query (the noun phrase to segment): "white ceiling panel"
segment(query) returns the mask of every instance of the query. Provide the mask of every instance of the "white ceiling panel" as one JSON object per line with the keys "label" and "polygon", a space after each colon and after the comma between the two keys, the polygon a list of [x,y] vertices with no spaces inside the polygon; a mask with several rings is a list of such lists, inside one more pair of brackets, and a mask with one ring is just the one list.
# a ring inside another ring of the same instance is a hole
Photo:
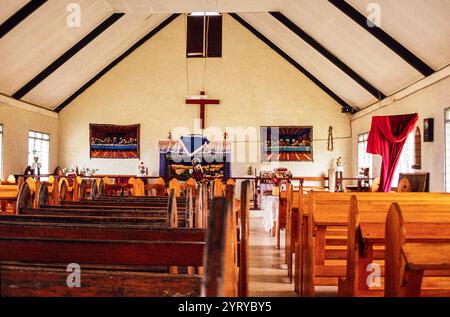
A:
{"label": "white ceiling panel", "polygon": [[[436,70],[442,68],[450,63],[450,0],[431,0],[427,1],[421,0],[377,0],[376,3],[380,6],[381,20],[381,28],[430,66]],[[357,9],[362,15],[368,16],[367,8],[369,4],[375,2],[372,0],[347,0],[347,2]]]}
{"label": "white ceiling panel", "polygon": [[81,6],[81,28],[68,28],[67,23],[67,5],[75,2],[71,0],[59,0],[48,2],[31,15],[0,40],[0,68],[2,73],[0,77],[0,92],[11,95],[22,87],[76,43],[112,14],[112,8],[102,0],[84,0],[74,1]]}
{"label": "white ceiling panel", "polygon": [[54,109],[108,65],[167,18],[169,15],[153,15],[149,17],[146,15],[125,15],[77,54],[26,95],[23,99],[28,102],[45,106],[47,108]]}
{"label": "white ceiling panel", "polygon": [[336,56],[366,80],[385,94],[388,95],[399,90],[424,77],[416,70],[390,49],[357,24],[326,0],[290,0],[285,3],[282,13]]}
{"label": "white ceiling panel", "polygon": [[199,12],[197,11],[208,12],[259,12],[278,11],[285,0],[181,0],[107,0],[115,11],[128,13],[149,14],[157,14],[184,13]]}
{"label": "white ceiling panel", "polygon": [[7,20],[23,7],[31,0],[1,0],[0,3],[0,24],[4,23]]}
{"label": "white ceiling panel", "polygon": [[376,102],[375,98],[343,72],[296,35],[267,13],[248,13],[239,15],[245,20],[306,69],[316,77],[320,81],[350,105],[362,108]]}

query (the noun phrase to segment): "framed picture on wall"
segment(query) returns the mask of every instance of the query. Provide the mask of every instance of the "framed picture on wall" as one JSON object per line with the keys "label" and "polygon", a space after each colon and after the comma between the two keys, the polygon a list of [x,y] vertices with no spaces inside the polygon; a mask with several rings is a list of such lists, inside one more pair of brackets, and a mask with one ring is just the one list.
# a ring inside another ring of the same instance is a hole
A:
{"label": "framed picture on wall", "polygon": [[423,136],[424,142],[433,142],[434,140],[434,119],[432,118],[425,118],[423,122]]}
{"label": "framed picture on wall", "polygon": [[261,158],[263,162],[280,161],[286,162],[287,161],[313,161],[313,126],[263,126],[261,129]]}
{"label": "framed picture on wall", "polygon": [[125,125],[127,126],[120,125],[98,124],[90,124],[90,158],[109,159],[140,159],[140,125]]}

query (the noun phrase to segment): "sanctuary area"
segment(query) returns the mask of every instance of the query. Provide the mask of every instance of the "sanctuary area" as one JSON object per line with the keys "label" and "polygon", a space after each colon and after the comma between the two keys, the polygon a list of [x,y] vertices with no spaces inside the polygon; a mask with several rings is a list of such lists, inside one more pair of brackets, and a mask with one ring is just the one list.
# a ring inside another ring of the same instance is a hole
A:
{"label": "sanctuary area", "polygon": [[450,5],[449,0],[122,0],[1,0],[0,13],[0,297],[265,297],[360,296],[391,297],[450,296]]}

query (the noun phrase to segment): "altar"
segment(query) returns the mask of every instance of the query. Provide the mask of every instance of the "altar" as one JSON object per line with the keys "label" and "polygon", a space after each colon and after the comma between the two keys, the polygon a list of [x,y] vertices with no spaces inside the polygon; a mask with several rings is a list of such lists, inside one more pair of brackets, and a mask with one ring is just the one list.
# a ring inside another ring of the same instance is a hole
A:
{"label": "altar", "polygon": [[231,176],[231,143],[227,141],[210,141],[202,135],[188,135],[180,138],[180,140],[165,140],[159,142],[160,162],[160,166],[159,171],[161,176],[167,181],[173,178],[180,180],[186,180],[192,176],[193,169],[194,165],[199,164],[201,165],[205,177],[227,179]]}

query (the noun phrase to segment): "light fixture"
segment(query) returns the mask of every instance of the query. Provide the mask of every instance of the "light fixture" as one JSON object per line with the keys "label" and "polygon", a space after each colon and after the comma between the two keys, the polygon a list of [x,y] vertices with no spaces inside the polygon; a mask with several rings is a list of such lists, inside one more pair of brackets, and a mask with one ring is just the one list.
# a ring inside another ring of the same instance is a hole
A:
{"label": "light fixture", "polygon": [[190,13],[190,16],[220,16],[221,14],[217,12],[194,12]]}

